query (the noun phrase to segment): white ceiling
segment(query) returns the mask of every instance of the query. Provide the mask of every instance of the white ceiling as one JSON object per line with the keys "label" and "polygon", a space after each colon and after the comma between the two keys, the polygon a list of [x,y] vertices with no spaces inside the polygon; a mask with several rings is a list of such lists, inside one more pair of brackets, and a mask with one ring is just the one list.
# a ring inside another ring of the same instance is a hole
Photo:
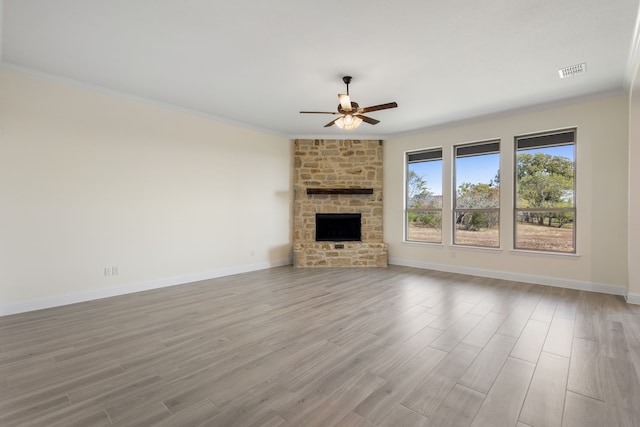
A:
{"label": "white ceiling", "polygon": [[[31,72],[189,110],[290,137],[388,137],[446,123],[580,97],[620,92],[629,85],[640,0],[395,0],[234,0],[2,0],[2,66]],[[352,75],[351,99],[364,106],[396,101],[400,108],[368,114],[382,122],[375,126],[364,124],[354,132],[322,127],[334,116],[298,114],[300,110],[334,111],[338,104],[337,93],[345,91],[341,76]],[[586,62],[586,74],[560,80],[558,68]]]}

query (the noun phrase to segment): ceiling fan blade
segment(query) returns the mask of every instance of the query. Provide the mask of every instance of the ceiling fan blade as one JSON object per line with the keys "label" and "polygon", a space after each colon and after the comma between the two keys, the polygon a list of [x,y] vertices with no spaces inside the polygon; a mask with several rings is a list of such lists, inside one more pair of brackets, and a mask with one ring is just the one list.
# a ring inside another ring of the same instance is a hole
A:
{"label": "ceiling fan blade", "polygon": [[380,121],[369,117],[358,114],[354,117],[358,117],[362,119],[363,121],[372,125],[378,124]]}
{"label": "ceiling fan blade", "polygon": [[328,112],[310,111],[300,111],[301,114],[328,114],[337,115],[341,113],[335,112]]}
{"label": "ceiling fan blade", "polygon": [[342,110],[343,110],[347,112],[351,111],[352,109],[351,103],[349,95],[345,94],[338,94],[339,99]]}
{"label": "ceiling fan blade", "polygon": [[329,127],[333,125],[334,125],[335,122],[340,119],[340,117],[330,122],[323,127]]}
{"label": "ceiling fan blade", "polygon": [[365,113],[375,111],[399,107],[398,106],[396,102],[390,102],[392,103],[388,103],[374,106],[366,107],[359,109],[358,113]]}

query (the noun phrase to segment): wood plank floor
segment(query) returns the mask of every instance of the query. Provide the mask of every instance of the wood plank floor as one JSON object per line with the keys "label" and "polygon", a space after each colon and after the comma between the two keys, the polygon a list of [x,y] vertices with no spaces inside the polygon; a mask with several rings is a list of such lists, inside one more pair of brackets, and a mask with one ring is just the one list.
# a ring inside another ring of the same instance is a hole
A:
{"label": "wood plank floor", "polygon": [[640,426],[640,306],[627,305],[622,297],[394,266],[384,269],[298,269],[283,267],[157,290],[0,318],[0,426],[340,426],[344,427],[387,426]]}

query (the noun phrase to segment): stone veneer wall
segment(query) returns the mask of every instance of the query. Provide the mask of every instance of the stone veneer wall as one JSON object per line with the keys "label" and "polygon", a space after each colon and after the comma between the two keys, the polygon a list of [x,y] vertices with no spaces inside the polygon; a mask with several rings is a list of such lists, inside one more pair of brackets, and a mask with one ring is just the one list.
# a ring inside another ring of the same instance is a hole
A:
{"label": "stone veneer wall", "polygon": [[[294,267],[360,267],[364,266],[387,267],[387,245],[383,243],[382,213],[383,209],[382,188],[383,184],[382,167],[382,142],[377,140],[295,140],[294,173]],[[315,213],[361,213],[362,233],[362,242],[315,242]],[[335,189],[356,188],[372,188],[374,194],[307,195],[307,188]]]}

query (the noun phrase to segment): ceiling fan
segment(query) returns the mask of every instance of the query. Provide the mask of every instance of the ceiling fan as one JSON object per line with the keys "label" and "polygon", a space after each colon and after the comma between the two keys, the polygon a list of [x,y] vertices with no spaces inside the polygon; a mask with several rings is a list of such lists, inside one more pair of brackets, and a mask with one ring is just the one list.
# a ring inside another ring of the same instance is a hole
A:
{"label": "ceiling fan", "polygon": [[346,94],[338,94],[339,101],[340,103],[337,108],[337,112],[299,111],[303,114],[332,114],[341,116],[323,126],[330,127],[334,124],[343,129],[349,130],[357,128],[363,122],[375,125],[381,121],[362,115],[365,113],[393,108],[398,106],[396,102],[387,103],[368,107],[360,108],[359,104],[350,100],[349,91],[349,85],[352,79],[352,76],[344,76],[342,79],[346,86]]}

